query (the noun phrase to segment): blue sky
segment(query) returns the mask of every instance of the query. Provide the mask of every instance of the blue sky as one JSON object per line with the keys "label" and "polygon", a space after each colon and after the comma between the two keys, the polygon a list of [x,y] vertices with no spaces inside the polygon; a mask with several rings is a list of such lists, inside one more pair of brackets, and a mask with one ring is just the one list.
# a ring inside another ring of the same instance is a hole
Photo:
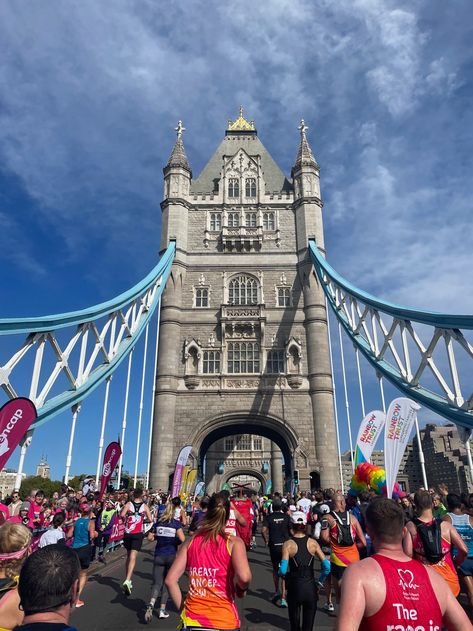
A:
{"label": "blue sky", "polygon": [[[320,164],[328,258],[337,270],[359,286],[387,299],[439,311],[473,313],[471,225],[471,188],[473,132],[471,3],[458,0],[453,7],[443,2],[269,0],[261,3],[118,1],[103,3],[87,1],[3,2],[0,7],[0,36],[4,51],[0,72],[0,247],[2,302],[0,317],[39,315],[82,308],[112,297],[139,281],[156,263],[159,241],[163,167],[173,146],[177,119],[184,121],[186,151],[196,177],[222,138],[227,120],[236,117],[240,103],[256,124],[260,138],[288,176],[297,151],[299,119],[306,119],[311,146]],[[47,453],[55,478],[63,476],[70,417],[62,414],[36,433],[25,466],[32,472],[42,452]],[[97,393],[81,413],[71,472],[94,471],[103,393]],[[122,402],[113,406],[108,438],[116,438],[120,428]],[[129,438],[136,436],[137,394],[130,403]],[[125,465],[132,469],[134,454],[125,456]],[[18,464],[16,454],[8,465]]]}

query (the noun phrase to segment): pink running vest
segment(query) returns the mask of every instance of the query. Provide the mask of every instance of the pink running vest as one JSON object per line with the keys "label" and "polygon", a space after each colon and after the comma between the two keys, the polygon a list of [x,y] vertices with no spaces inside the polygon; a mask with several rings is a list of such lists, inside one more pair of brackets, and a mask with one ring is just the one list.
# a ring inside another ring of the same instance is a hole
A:
{"label": "pink running vest", "polygon": [[420,562],[413,560],[402,562],[394,560],[382,555],[375,554],[371,557],[381,566],[386,586],[386,598],[380,610],[373,615],[362,620],[359,631],[442,631],[442,615],[439,604],[433,589],[426,569]]}

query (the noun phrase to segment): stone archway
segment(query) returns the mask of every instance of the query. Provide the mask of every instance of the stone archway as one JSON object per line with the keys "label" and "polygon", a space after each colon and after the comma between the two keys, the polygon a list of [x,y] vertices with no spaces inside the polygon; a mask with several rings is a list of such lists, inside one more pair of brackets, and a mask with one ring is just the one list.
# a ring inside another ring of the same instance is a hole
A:
{"label": "stone archway", "polygon": [[286,482],[283,481],[283,486],[287,486],[287,481],[292,475],[294,456],[299,443],[299,437],[291,425],[279,418],[236,411],[230,414],[218,416],[210,419],[198,428],[190,440],[193,446],[193,451],[197,458],[199,479],[203,479],[205,456],[210,447],[217,441],[223,438],[237,434],[252,434],[267,438],[280,448],[283,458],[286,478]]}
{"label": "stone archway", "polygon": [[231,486],[230,481],[235,478],[239,476],[244,475],[254,478],[258,483],[260,487],[261,492],[265,492],[264,491],[266,480],[262,473],[254,469],[233,469],[224,476],[224,481]]}

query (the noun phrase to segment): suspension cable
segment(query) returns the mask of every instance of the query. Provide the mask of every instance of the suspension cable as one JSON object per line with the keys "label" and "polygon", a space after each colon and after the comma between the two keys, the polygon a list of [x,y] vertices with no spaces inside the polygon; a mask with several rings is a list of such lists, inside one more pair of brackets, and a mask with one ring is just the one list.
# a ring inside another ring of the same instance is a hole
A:
{"label": "suspension cable", "polygon": [[156,339],[154,359],[153,381],[152,390],[152,397],[150,417],[149,442],[148,451],[148,456],[146,478],[146,488],[149,488],[151,455],[153,431],[153,423],[155,407],[156,379],[159,342],[160,314],[161,302],[161,298],[160,297],[157,307],[157,320]]}
{"label": "suspension cable", "polygon": [[339,426],[337,404],[337,399],[335,379],[333,367],[333,359],[331,341],[330,318],[326,296],[325,299],[325,304],[327,319],[327,325],[329,349],[329,354],[332,377],[333,388],[334,410],[336,434],[340,479],[342,494],[344,494],[344,486],[343,471],[341,457]]}
{"label": "suspension cable", "polygon": [[344,355],[342,335],[342,331],[340,323],[338,323],[339,335],[340,350],[343,380],[345,399],[346,414],[347,420],[349,438],[350,448],[350,455],[351,459],[352,469],[354,472],[354,465],[353,446],[351,426],[350,414],[348,393],[347,388],[347,382],[346,377]]}
{"label": "suspension cable", "polygon": [[125,439],[125,435],[127,423],[127,414],[128,402],[130,379],[132,363],[134,348],[132,348],[129,354],[128,361],[128,366],[126,386],[124,408],[123,418],[122,425],[121,448],[122,452],[120,457],[117,484],[117,488],[120,489],[121,480],[122,474],[122,466],[124,453]]}
{"label": "suspension cable", "polygon": [[98,488],[102,458],[104,443],[105,430],[107,415],[109,395],[110,385],[112,377],[113,376],[107,377],[106,384],[103,411],[101,430],[99,441],[99,446],[97,463],[96,480],[95,484]]}
{"label": "suspension cable", "polygon": [[364,418],[366,414],[365,409],[364,394],[362,382],[361,368],[360,364],[359,353],[358,349],[355,346],[355,354],[357,366],[358,380],[359,385],[360,397],[362,413],[362,417]]}
{"label": "suspension cable", "polygon": [[137,440],[136,453],[134,475],[134,488],[136,488],[137,480],[137,476],[139,453],[140,448],[141,432],[141,428],[143,408],[144,391],[145,383],[146,368],[147,354],[148,338],[149,328],[149,322],[146,326],[145,334],[144,347],[143,360],[142,377],[139,410],[138,429]]}

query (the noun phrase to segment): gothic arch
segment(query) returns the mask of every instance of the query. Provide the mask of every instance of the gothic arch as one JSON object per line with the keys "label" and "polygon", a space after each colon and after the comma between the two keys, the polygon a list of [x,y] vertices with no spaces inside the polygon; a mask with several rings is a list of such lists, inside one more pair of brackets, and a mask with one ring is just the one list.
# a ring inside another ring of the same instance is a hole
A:
{"label": "gothic arch", "polygon": [[264,492],[266,480],[263,474],[255,469],[251,468],[241,468],[239,469],[231,469],[228,473],[224,474],[223,481],[225,483],[229,483],[230,480],[241,475],[245,475],[250,476],[256,479],[260,485],[262,492]]}
{"label": "gothic arch", "polygon": [[222,438],[237,434],[254,434],[266,437],[278,445],[282,453],[286,470],[291,472],[294,454],[298,446],[299,438],[296,432],[289,423],[275,416],[265,416],[237,411],[232,413],[215,417],[207,420],[199,427],[189,439],[189,443],[193,445],[193,452],[197,455],[199,471],[202,471],[203,463],[207,451],[214,442]]}

